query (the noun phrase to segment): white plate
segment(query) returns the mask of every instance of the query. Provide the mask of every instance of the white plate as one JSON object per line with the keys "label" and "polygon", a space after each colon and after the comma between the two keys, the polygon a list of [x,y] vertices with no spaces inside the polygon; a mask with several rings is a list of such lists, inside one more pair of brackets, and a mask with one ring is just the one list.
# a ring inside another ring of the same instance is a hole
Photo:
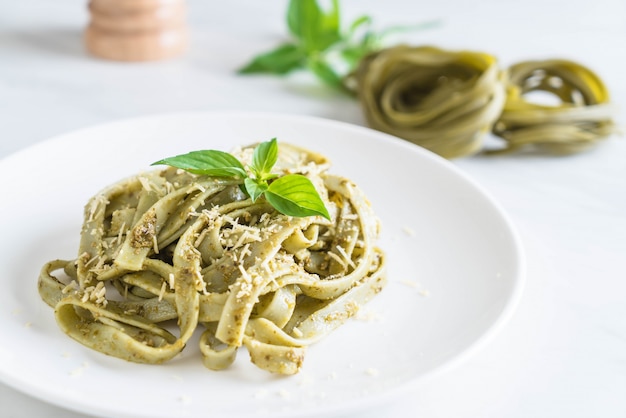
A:
{"label": "white plate", "polygon": [[[316,118],[263,114],[219,113],[195,113],[150,117],[113,123],[75,132],[39,144],[0,161],[0,178],[4,179],[0,211],[4,223],[0,251],[0,323],[4,337],[0,349],[0,377],[2,381],[30,395],[67,408],[91,414],[124,417],[225,416],[236,417],[270,413],[274,416],[318,416],[355,411],[385,400],[466,357],[503,325],[519,298],[523,280],[523,253],[511,223],[495,202],[452,164],[407,142],[364,128]],[[279,378],[253,367],[243,350],[230,370],[213,373],[202,366],[198,348],[191,343],[182,355],[162,366],[132,364],[94,352],[65,336],[56,325],[52,310],[39,299],[36,286],[39,267],[50,259],[76,256],[83,206],[91,195],[112,182],[142,170],[160,158],[197,149],[230,149],[234,146],[274,138],[326,154],[333,162],[332,171],[355,180],[369,197],[384,226],[380,244],[389,256],[389,285],[363,310],[361,320],[352,320],[323,341],[309,348],[300,375]]]}

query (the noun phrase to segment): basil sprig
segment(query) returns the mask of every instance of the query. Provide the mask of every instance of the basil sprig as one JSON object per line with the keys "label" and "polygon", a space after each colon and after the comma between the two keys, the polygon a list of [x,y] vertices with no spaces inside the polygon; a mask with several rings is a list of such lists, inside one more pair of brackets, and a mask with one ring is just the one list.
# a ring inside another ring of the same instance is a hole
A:
{"label": "basil sprig", "polygon": [[310,179],[300,174],[289,174],[281,176],[271,171],[278,158],[278,146],[276,138],[269,141],[260,143],[254,150],[251,164],[246,168],[234,155],[218,150],[208,150],[194,151],[184,154],[159,160],[151,165],[167,165],[188,171],[195,174],[225,178],[242,179],[242,190],[255,202],[263,196],[276,210],[288,216],[301,217],[321,215],[327,219],[331,219],[326,207]]}
{"label": "basil sprig", "polygon": [[318,79],[334,88],[345,90],[344,81],[345,76],[353,71],[363,57],[382,48],[386,37],[392,34],[431,26],[437,22],[428,22],[424,24],[405,26],[395,26],[376,33],[372,27],[372,18],[366,15],[358,17],[344,30],[341,25],[339,0],[332,0],[326,10],[319,5],[317,0],[290,0],[286,15],[287,26],[292,39],[269,51],[256,56],[246,65],[239,69],[239,73],[244,74],[264,73],[269,74],[284,75],[299,69],[311,71]]}

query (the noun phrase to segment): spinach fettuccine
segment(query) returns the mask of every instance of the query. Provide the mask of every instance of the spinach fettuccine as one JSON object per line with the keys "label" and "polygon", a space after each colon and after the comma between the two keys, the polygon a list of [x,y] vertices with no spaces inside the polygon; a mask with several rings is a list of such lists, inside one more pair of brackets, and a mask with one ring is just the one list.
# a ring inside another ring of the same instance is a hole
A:
{"label": "spinach fettuccine", "polygon": [[478,152],[482,147],[484,137],[498,117],[505,100],[504,73],[499,69],[496,58],[485,53],[469,51],[448,51],[433,47],[418,47],[399,46],[379,51],[364,58],[353,75],[356,85],[355,89],[370,127],[408,140],[447,158],[454,158]]}
{"label": "spinach fettuccine", "polygon": [[[386,281],[384,253],[376,246],[379,222],[362,191],[351,180],[328,173],[329,161],[323,156],[282,143],[271,178],[294,173],[309,179],[326,207],[328,216],[289,216],[276,209],[267,198],[246,194],[242,178],[200,175],[172,167],[140,174],[111,185],[90,199],[85,208],[78,254],[74,260],[53,260],[43,266],[39,279],[39,291],[43,300],[53,308],[58,325],[67,335],[88,347],[103,353],[133,362],[158,364],[170,360],[183,350],[195,331],[201,328],[200,347],[204,365],[211,370],[225,369],[233,362],[239,347],[246,346],[254,365],[278,374],[295,374],[302,365],[305,348],[341,325],[382,289]],[[252,148],[242,148],[233,153],[243,163],[254,160]]]}
{"label": "spinach fettuccine", "polygon": [[[615,109],[610,102],[608,90],[601,78],[587,67],[569,60],[557,59],[526,61],[513,64],[508,70],[507,98],[501,114],[493,129],[494,134],[505,140],[505,146],[496,152],[510,152],[531,148],[558,154],[566,154],[582,151],[589,148],[618,131],[614,119]],[[558,104],[535,103],[527,98],[530,94],[538,92],[551,95],[558,99]]]}

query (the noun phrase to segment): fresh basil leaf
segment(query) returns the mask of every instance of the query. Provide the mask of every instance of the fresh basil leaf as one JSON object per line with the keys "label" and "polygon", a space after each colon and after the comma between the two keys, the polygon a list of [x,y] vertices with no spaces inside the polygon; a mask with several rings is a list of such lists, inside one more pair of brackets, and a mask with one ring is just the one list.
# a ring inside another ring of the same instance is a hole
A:
{"label": "fresh basil leaf", "polygon": [[361,45],[356,45],[352,46],[346,47],[340,51],[342,57],[348,64],[350,68],[356,68],[363,57],[367,55],[371,51],[367,48]]}
{"label": "fresh basil leaf", "polygon": [[239,73],[244,74],[259,73],[286,74],[293,70],[304,67],[305,60],[306,56],[305,52],[296,45],[292,44],[283,44],[277,48],[266,53],[256,56],[250,63],[238,70]]}
{"label": "fresh basil leaf", "polygon": [[230,154],[222,151],[214,150],[202,150],[163,159],[153,163],[152,165],[168,165],[188,171],[195,174],[219,177],[226,177],[245,178],[247,174],[242,164],[237,158]]}
{"label": "fresh basil leaf", "polygon": [[280,212],[288,216],[301,217],[320,215],[330,220],[329,214],[321,198],[312,183],[307,177],[296,174],[290,174],[279,178],[271,183],[265,193],[265,197],[270,204]]}
{"label": "fresh basil leaf", "polygon": [[377,39],[371,28],[372,24],[372,20],[370,16],[364,15],[354,20],[349,29],[346,37],[347,41],[340,51],[341,56],[346,60],[350,68],[355,68],[363,57],[377,49],[375,44]]}
{"label": "fresh basil leaf", "polygon": [[302,36],[302,30],[303,22],[306,22],[307,14],[311,15],[311,11],[317,12],[316,7],[317,5],[315,0],[290,0],[288,5],[286,17],[288,29],[293,36],[299,40]]}
{"label": "fresh basil leaf", "polygon": [[251,198],[254,203],[268,188],[267,183],[258,181],[247,176],[244,180],[244,186],[247,193]]}
{"label": "fresh basil leaf", "polygon": [[306,69],[326,84],[352,94],[353,90],[344,84],[342,78],[354,71],[365,56],[382,48],[386,42],[385,38],[393,34],[433,27],[439,25],[438,20],[415,25],[395,26],[379,33],[372,29],[372,17],[365,15],[357,17],[346,29],[342,30],[341,25],[340,0],[289,0],[286,16],[288,29],[293,38],[293,43],[284,45],[272,51],[258,56],[250,63],[238,72],[243,73],[271,73],[283,76],[295,69]]}
{"label": "fresh basil leaf", "polygon": [[328,85],[337,88],[342,87],[343,83],[343,78],[326,62],[320,59],[314,59],[309,62],[309,67],[312,72],[321,80]]}
{"label": "fresh basil leaf", "polygon": [[385,38],[395,34],[401,34],[409,32],[417,31],[436,28],[441,25],[441,21],[437,20],[421,22],[420,23],[404,25],[397,25],[386,28],[379,32],[378,37],[381,41]]}
{"label": "fresh basil leaf", "polygon": [[332,0],[330,10],[325,14],[322,10],[320,28],[318,34],[317,44],[320,51],[323,51],[332,45],[338,42],[342,39],[340,24],[340,13],[339,0]]}
{"label": "fresh basil leaf", "polygon": [[273,138],[272,140],[260,143],[254,150],[252,163],[251,167],[259,179],[260,180],[266,180],[277,160],[278,156],[278,147],[276,138]]}
{"label": "fresh basil leaf", "polygon": [[362,15],[354,20],[350,26],[348,30],[348,36],[353,36],[358,29],[363,25],[366,25],[371,26],[372,22],[372,18],[370,16],[366,15]]}
{"label": "fresh basil leaf", "polygon": [[287,25],[292,35],[299,40],[302,47],[307,53],[315,51],[323,51],[335,43],[341,40],[340,25],[339,3],[338,0],[332,0],[330,8],[328,12],[324,12],[316,0],[291,0],[288,7],[287,16]]}
{"label": "fresh basil leaf", "polygon": [[[234,156],[225,152],[214,150],[193,151],[185,154],[159,160],[151,165],[168,165],[201,175],[236,178],[244,180],[238,187],[255,202],[263,195],[274,208],[283,214],[300,217],[321,215],[328,219],[330,218],[324,203],[310,180],[302,175],[291,174],[280,177],[270,172],[278,158],[278,146],[276,138],[261,143],[253,150],[253,167],[248,167],[257,177],[250,177],[240,161]],[[268,185],[269,179],[273,181]]]}

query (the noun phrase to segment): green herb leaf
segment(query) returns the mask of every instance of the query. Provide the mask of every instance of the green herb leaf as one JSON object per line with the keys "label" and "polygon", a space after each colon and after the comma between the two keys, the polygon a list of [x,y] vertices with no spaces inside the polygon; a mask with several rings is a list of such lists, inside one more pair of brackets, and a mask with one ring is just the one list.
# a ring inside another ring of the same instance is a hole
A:
{"label": "green herb leaf", "polygon": [[249,63],[237,72],[244,74],[259,73],[286,74],[298,68],[304,68],[306,57],[305,52],[296,45],[292,44],[283,44],[277,48],[266,53],[261,54],[257,56]]}
{"label": "green herb leaf", "polygon": [[[156,165],[162,164],[168,165],[201,175],[242,179],[244,184],[239,184],[240,189],[249,196],[255,203],[262,195],[278,211],[289,216],[300,217],[321,215],[329,220],[329,215],[324,203],[310,180],[302,175],[291,174],[280,177],[276,174],[270,173],[278,158],[278,146],[276,138],[260,143],[253,151],[253,164],[248,168],[256,177],[250,177],[241,162],[231,154],[216,150],[193,151],[189,153],[163,159],[151,164]],[[273,181],[268,185],[269,179]]]}
{"label": "green herb leaf", "polygon": [[244,179],[244,184],[245,190],[252,200],[254,202],[266,191],[268,187],[266,182],[260,182],[255,179],[248,177]]}
{"label": "green herb leaf", "polygon": [[372,21],[371,17],[367,15],[362,15],[354,20],[350,26],[348,32],[348,36],[353,36],[358,29],[363,25],[371,25]]}
{"label": "green herb leaf", "polygon": [[433,21],[420,22],[420,23],[405,25],[397,25],[389,27],[381,31],[378,36],[381,41],[385,38],[392,35],[428,29],[438,28],[441,24],[441,20],[431,20]]}
{"label": "green herb leaf", "polygon": [[337,88],[343,86],[343,77],[338,74],[332,67],[329,63],[321,59],[316,59],[309,62],[309,67],[314,74],[321,80],[325,83],[332,87]]}
{"label": "green herb leaf", "polygon": [[287,12],[287,24],[290,31],[293,36],[300,41],[303,49],[308,53],[315,51],[323,51],[341,39],[340,26],[339,4],[337,0],[333,0],[329,11],[325,13],[316,0],[290,0]]}
{"label": "green herb leaf", "polygon": [[287,26],[294,43],[287,44],[267,53],[258,56],[249,64],[240,70],[240,73],[269,73],[284,75],[296,69],[306,69],[326,84],[352,94],[342,79],[354,71],[365,56],[383,48],[384,39],[391,34],[436,26],[431,21],[417,25],[396,26],[378,34],[372,28],[372,18],[366,15],[356,18],[346,30],[342,31],[340,17],[340,0],[325,1],[329,5],[325,10],[318,0],[289,0],[286,16]]}
{"label": "green herb leaf", "polygon": [[153,163],[152,165],[168,165],[188,171],[195,174],[219,177],[226,177],[245,178],[247,175],[245,169],[239,160],[232,155],[228,153],[216,150],[204,150],[200,151],[194,151],[173,157],[163,159]]}
{"label": "green herb leaf", "polygon": [[265,197],[272,206],[285,215],[299,217],[320,215],[330,220],[329,214],[321,198],[310,180],[306,176],[295,174],[291,174],[280,177],[271,183],[265,193]]}
{"label": "green herb leaf", "polygon": [[272,140],[260,143],[255,149],[253,155],[253,159],[251,168],[255,173],[259,180],[267,180],[271,175],[271,170],[277,161],[278,155],[278,147],[276,138],[273,138]]}
{"label": "green herb leaf", "polygon": [[370,52],[370,49],[362,45],[356,45],[354,46],[347,47],[341,51],[342,58],[348,63],[351,68],[356,68],[362,58]]}
{"label": "green herb leaf", "polygon": [[293,0],[289,2],[286,16],[288,29],[293,36],[299,40],[302,39],[303,33],[303,27],[307,20],[307,16],[319,14],[319,9],[315,0]]}
{"label": "green herb leaf", "polygon": [[326,13],[321,13],[320,20],[316,43],[318,47],[318,50],[323,51],[327,49],[334,44],[338,42],[342,39],[340,24],[340,13],[339,0],[332,0],[330,10]]}

